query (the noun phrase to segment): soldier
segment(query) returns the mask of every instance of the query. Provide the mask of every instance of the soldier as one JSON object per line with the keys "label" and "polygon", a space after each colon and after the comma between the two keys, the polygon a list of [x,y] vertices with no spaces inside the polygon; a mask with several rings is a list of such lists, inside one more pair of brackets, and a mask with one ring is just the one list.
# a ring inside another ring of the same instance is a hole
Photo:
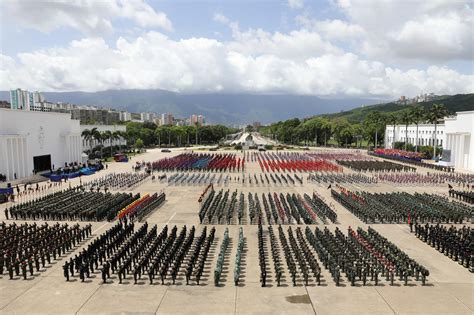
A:
{"label": "soldier", "polygon": [[25,261],[23,261],[21,265],[22,273],[24,280],[27,280],[27,265]]}
{"label": "soldier", "polygon": [[85,278],[85,269],[83,264],[81,264],[80,267],[79,271],[81,282],[84,282]]}
{"label": "soldier", "polygon": [[72,277],[73,276],[74,278],[74,262],[72,258],[70,258],[69,265],[69,271]]}
{"label": "soldier", "polygon": [[106,283],[107,279],[107,275],[105,269],[105,267],[103,267],[101,271],[102,279],[104,284]]}
{"label": "soldier", "polygon": [[9,264],[7,268],[8,268],[10,280],[13,280],[14,272],[13,265],[11,264]]}
{"label": "soldier", "polygon": [[69,263],[66,261],[63,267],[64,277],[65,275],[66,281],[69,281]]}
{"label": "soldier", "polygon": [[34,271],[32,259],[30,259],[32,258],[28,259],[28,263],[30,274],[32,277],[34,272]]}

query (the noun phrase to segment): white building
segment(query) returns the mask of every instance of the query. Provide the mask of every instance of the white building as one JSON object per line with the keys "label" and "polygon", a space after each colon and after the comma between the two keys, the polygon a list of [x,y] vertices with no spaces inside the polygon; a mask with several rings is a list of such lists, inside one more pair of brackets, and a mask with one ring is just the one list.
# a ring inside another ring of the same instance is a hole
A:
{"label": "white building", "polygon": [[140,113],[141,116],[141,120],[145,122],[153,122],[155,120],[156,116],[156,114],[154,113],[150,113],[144,112],[146,113]]}
{"label": "white building", "polygon": [[[436,143],[443,148],[442,160],[439,164],[453,166],[458,170],[469,170],[474,171],[474,111],[467,111],[463,112],[457,112],[455,117],[448,117],[444,119],[444,124],[437,124]],[[385,132],[385,148],[393,148],[393,141],[398,142],[405,142],[405,125],[395,125],[395,136],[393,125],[387,125]],[[420,124],[418,130],[418,146],[424,146],[426,145],[433,146],[435,136],[433,124]],[[409,125],[407,134],[409,143],[415,145],[416,141],[416,125]]]}
{"label": "white building", "polygon": [[443,164],[453,166],[457,169],[462,169],[474,171],[474,111],[457,112],[455,117],[445,119],[445,130],[446,142],[443,146]]}
{"label": "white building", "polygon": [[174,118],[172,114],[168,113],[164,113],[162,114],[161,115],[161,124],[159,125],[173,125],[174,123]]}
{"label": "white building", "polygon": [[72,120],[70,114],[30,111],[7,109],[0,109],[0,174],[6,174],[7,180],[11,180],[23,178],[32,175],[33,170],[39,171],[48,170],[54,166],[56,168],[64,166],[64,163],[81,162],[82,147],[79,121]]}
{"label": "white building", "polygon": [[[407,135],[407,142],[415,146],[417,137],[416,132],[416,125],[409,125],[407,131],[405,125],[395,125],[395,129],[393,125],[387,125],[385,132],[385,148],[394,148],[394,142],[405,142],[405,135]],[[433,146],[435,142],[435,129],[433,124],[418,124],[418,146]],[[445,133],[445,128],[444,124],[437,124],[436,139],[437,146],[443,146],[446,140]]]}
{"label": "white building", "polygon": [[[124,125],[80,125],[80,129],[81,135],[84,130],[91,130],[95,127],[100,133],[107,131],[114,132],[118,131],[125,132],[127,127]],[[82,144],[83,150],[89,150],[93,148],[98,145],[99,145],[99,141],[94,139],[87,141],[82,137]],[[111,140],[107,140],[103,142],[104,147],[110,147],[111,141],[114,146],[117,145],[125,146],[127,141],[123,138],[118,139]]]}
{"label": "white building", "polygon": [[28,92],[27,90],[18,89],[10,91],[10,99],[11,109],[29,110],[36,111],[42,111],[43,109],[42,103],[46,101],[45,100],[43,94],[37,91],[33,92]]}

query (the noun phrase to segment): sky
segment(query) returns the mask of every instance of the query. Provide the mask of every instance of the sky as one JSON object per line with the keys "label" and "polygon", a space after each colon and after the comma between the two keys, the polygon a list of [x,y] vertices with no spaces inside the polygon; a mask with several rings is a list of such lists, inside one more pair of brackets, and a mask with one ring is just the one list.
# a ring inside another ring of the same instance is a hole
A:
{"label": "sky", "polygon": [[63,0],[1,0],[0,5],[0,90],[19,88],[43,91],[98,91],[112,89],[161,89],[183,93],[241,93],[315,95],[323,97],[397,98],[402,95],[412,97],[421,93],[450,94],[474,92],[474,21],[473,2],[460,0],[328,0],[324,1],[294,0],[206,0]]}

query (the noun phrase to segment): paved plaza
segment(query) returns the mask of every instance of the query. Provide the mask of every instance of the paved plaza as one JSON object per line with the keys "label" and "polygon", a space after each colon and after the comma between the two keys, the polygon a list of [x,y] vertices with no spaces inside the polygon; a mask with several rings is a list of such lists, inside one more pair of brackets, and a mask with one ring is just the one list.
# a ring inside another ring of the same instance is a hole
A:
{"label": "paved plaza", "polygon": [[[294,287],[287,272],[280,286],[275,285],[273,266],[269,257],[268,270],[269,280],[266,287],[261,287],[257,239],[258,225],[242,225],[245,239],[242,261],[242,279],[237,287],[233,284],[234,264],[240,225],[216,225],[216,238],[211,248],[201,283],[186,285],[184,277],[180,276],[174,285],[169,278],[163,286],[159,280],[150,285],[144,277],[136,285],[130,276],[120,284],[115,274],[107,284],[102,284],[100,271],[96,271],[84,284],[76,277],[66,283],[62,267],[67,258],[58,259],[47,266],[47,271],[37,273],[26,281],[21,279],[9,280],[7,274],[0,275],[0,314],[42,314],[153,313],[165,314],[169,313],[262,314],[309,314],[313,313],[324,314],[372,313],[383,314],[474,314],[474,274],[416,237],[406,224],[371,224],[373,228],[430,271],[427,283],[424,287],[420,281],[409,280],[407,287],[399,280],[392,286],[383,278],[376,287],[371,282],[364,286],[358,281],[354,287],[344,276],[341,286],[336,286],[329,272],[320,263],[322,278],[320,287],[312,280],[306,286],[300,278]],[[198,199],[206,185],[172,185],[149,178],[141,184],[133,188],[133,193],[153,193],[163,191],[167,194],[165,203],[149,215],[146,220],[149,225],[157,225],[159,230],[164,226],[196,226],[196,236],[202,229],[198,215],[199,208]],[[367,229],[368,225],[361,221],[333,199],[327,185],[306,182],[307,175],[303,173],[304,183],[292,185],[272,185],[230,181],[214,188],[247,193],[306,193],[311,194],[315,191],[337,211],[338,223],[325,225],[332,231],[337,227],[345,234],[349,226],[354,229],[361,227]],[[348,189],[375,192],[429,192],[447,196],[447,185],[431,186],[399,186],[382,183],[369,185],[344,184]],[[146,153],[134,157],[127,163],[110,163],[107,169],[81,179],[85,182],[115,172],[130,172],[137,161],[154,161],[181,153],[182,151],[163,153],[158,150],[150,150]],[[213,273],[225,227],[229,227],[230,245],[225,257],[220,286],[214,286]],[[114,222],[91,222],[94,238],[109,229]],[[260,168],[256,162],[246,162],[246,174],[260,174]],[[5,221],[4,209],[7,205],[1,205],[0,218]],[[73,186],[79,184],[79,178],[70,181]],[[70,252],[69,256],[73,257],[77,249]],[[344,167],[344,173],[354,172]],[[230,173],[233,178],[242,173]],[[325,228],[320,222],[318,228]],[[90,239],[80,245],[87,245]],[[269,253],[269,243],[266,248]]]}

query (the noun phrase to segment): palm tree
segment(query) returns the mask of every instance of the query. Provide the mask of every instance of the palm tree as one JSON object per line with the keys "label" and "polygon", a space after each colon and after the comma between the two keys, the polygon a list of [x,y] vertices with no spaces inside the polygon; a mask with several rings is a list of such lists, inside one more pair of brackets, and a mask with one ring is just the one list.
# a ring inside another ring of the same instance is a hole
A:
{"label": "palm tree", "polygon": [[122,136],[122,132],[118,130],[112,133],[112,138],[114,141],[118,141],[119,149],[120,152],[121,150],[121,141],[123,137]]}
{"label": "palm tree", "polygon": [[112,143],[113,139],[113,136],[111,131],[107,130],[102,133],[102,137],[103,141],[109,141],[111,157],[113,154],[113,147]]}
{"label": "palm tree", "polygon": [[391,124],[392,124],[393,128],[392,147],[393,150],[395,148],[395,144],[396,134],[395,136],[396,130],[396,125],[398,122],[398,118],[395,114],[391,114],[387,117],[387,121]]}
{"label": "palm tree", "polygon": [[418,152],[418,130],[419,124],[423,119],[425,115],[425,111],[424,110],[421,106],[419,106],[412,108],[411,113],[411,114],[413,121],[416,125],[416,133],[415,148],[415,152]]}
{"label": "palm tree", "polygon": [[199,122],[196,122],[195,124],[196,128],[196,132],[195,134],[196,140],[195,138],[196,147],[198,144],[198,140],[199,126]]}
{"label": "palm tree", "polygon": [[407,149],[408,133],[407,134],[408,126],[412,121],[413,119],[410,112],[406,111],[404,111],[401,115],[400,120],[405,126],[405,137],[404,150],[406,151]]}
{"label": "palm tree", "polygon": [[367,120],[369,124],[371,124],[375,126],[375,133],[374,144],[374,148],[377,149],[377,142],[378,134],[379,124],[383,121],[381,113],[378,111],[373,111],[368,114],[366,120]]}
{"label": "palm tree", "polygon": [[433,158],[436,158],[437,140],[437,125],[444,117],[448,115],[448,111],[447,110],[443,104],[433,104],[433,105],[429,110],[427,113],[427,120],[434,125],[435,128],[434,133],[433,154]]}
{"label": "palm tree", "polygon": [[92,146],[90,144],[91,138],[92,140],[91,130],[87,129],[86,129],[82,131],[81,136],[87,145],[88,144],[90,145],[88,146]]}
{"label": "palm tree", "polygon": [[91,140],[95,140],[100,143],[101,139],[101,135],[97,128],[95,127],[90,130]]}

